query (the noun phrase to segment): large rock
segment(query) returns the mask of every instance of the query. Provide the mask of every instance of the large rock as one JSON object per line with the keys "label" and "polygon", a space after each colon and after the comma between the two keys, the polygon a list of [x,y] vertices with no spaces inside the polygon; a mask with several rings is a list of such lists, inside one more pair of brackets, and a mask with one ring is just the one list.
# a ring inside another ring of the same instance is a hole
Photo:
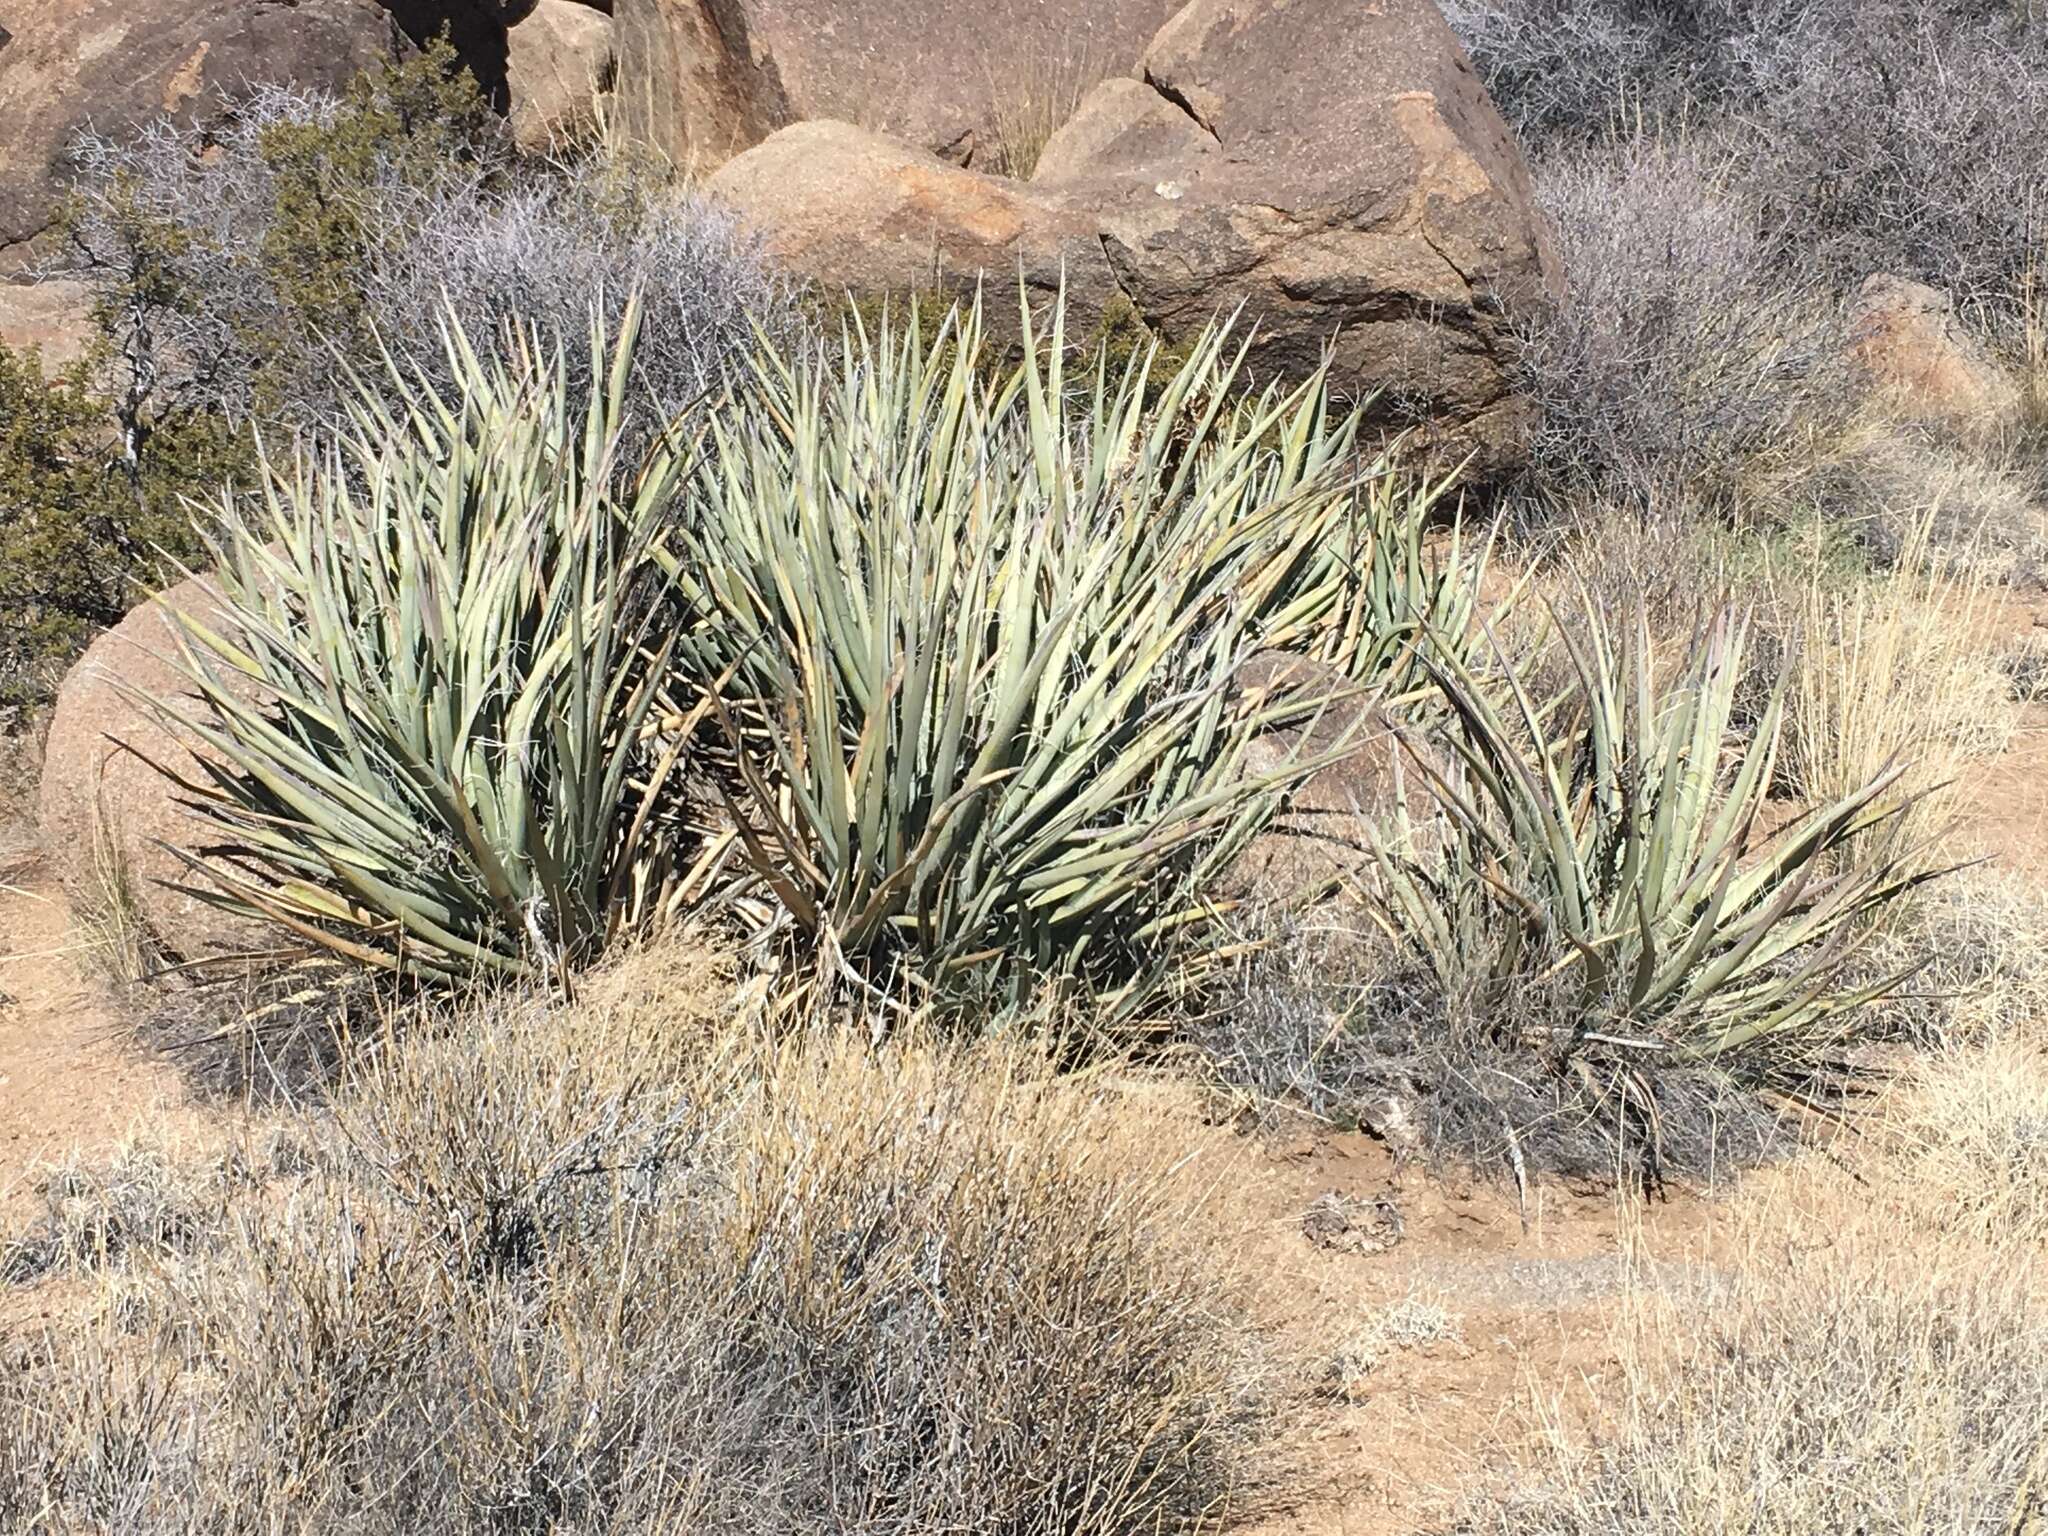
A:
{"label": "large rock", "polygon": [[90,293],[82,283],[68,280],[48,280],[31,284],[0,281],[0,344],[17,350],[38,349],[45,375],[55,376],[83,357],[93,335],[90,313]]}
{"label": "large rock", "polygon": [[949,282],[1013,279],[1020,255],[1036,286],[1064,259],[1081,329],[1093,310],[1113,303],[1171,342],[1189,337],[1216,314],[1241,306],[1257,328],[1253,377],[1301,378],[1330,350],[1334,383],[1350,396],[1376,395],[1383,422],[1424,427],[1451,453],[1476,455],[1480,474],[1517,459],[1531,410],[1513,389],[1515,322],[1553,300],[1562,282],[1519,150],[1431,0],[1194,0],[1164,24],[1143,55],[1142,76],[1102,82],[1044,147],[1029,185],[953,171],[840,126],[786,128],[730,162],[711,182],[796,270],[834,286],[868,291],[902,285],[916,258]]}
{"label": "large rock", "polygon": [[2019,408],[2020,390],[1980,340],[1963,327],[1949,295],[1926,284],[1881,273],[1868,278],[1851,301],[1848,332],[1852,356],[1891,405],[1912,418],[1942,423],[1961,431],[1994,431],[2005,425]]}
{"label": "large rock", "polygon": [[1035,295],[1050,296],[1065,280],[1072,303],[1083,310],[1101,310],[1114,292],[1114,283],[1097,239],[1092,214],[1009,179],[980,174],[843,122],[794,124],[726,165],[706,184],[709,194],[740,209],[766,239],[770,257],[814,280],[830,292],[905,293],[945,286],[969,287],[985,273],[990,280],[991,317],[1000,325],[1014,309],[1018,274]]}
{"label": "large rock", "polygon": [[[1529,413],[1512,389],[1513,318],[1551,301],[1562,282],[1521,154],[1437,8],[1427,0],[1194,0],[1159,33],[1145,56],[1149,102],[1120,85],[1100,87],[1062,138],[1085,132],[1093,149],[1079,152],[1057,139],[1046,157],[1066,196],[1088,198],[1101,212],[1104,248],[1129,301],[1152,327],[1183,336],[1218,310],[1243,304],[1260,329],[1252,367],[1268,375],[1301,376],[1332,348],[1334,379],[1353,392],[1383,391],[1388,414],[1455,428],[1456,445],[1494,466],[1513,460]],[[1186,125],[1170,130],[1161,106],[1179,110]]]}
{"label": "large rock", "polygon": [[39,812],[43,849],[69,890],[89,900],[98,896],[107,877],[103,849],[116,860],[143,920],[165,950],[188,958],[261,949],[275,932],[235,918],[169,884],[196,884],[194,872],[164,845],[202,851],[207,845],[205,826],[179,804],[178,791],[151,762],[196,780],[203,772],[180,736],[137,707],[118,685],[124,684],[151,698],[173,701],[187,696],[187,684],[176,662],[177,638],[165,605],[217,627],[221,621],[215,593],[203,580],[187,580],[140,607],[92,644],[68,674],[58,694],[46,743]]}
{"label": "large rock", "polygon": [[682,165],[705,173],[784,126],[813,118],[853,122],[961,164],[986,164],[1012,124],[1026,124],[1100,78],[1133,72],[1148,41],[1175,9],[1177,0],[981,0],[965,5],[952,0],[615,0],[621,107],[632,124]]}
{"label": "large rock", "polygon": [[510,122],[516,141],[528,148],[544,147],[557,138],[590,128],[597,120],[599,95],[610,85],[613,66],[613,22],[610,16],[576,0],[539,0],[531,12],[510,28],[507,37],[507,80]]}

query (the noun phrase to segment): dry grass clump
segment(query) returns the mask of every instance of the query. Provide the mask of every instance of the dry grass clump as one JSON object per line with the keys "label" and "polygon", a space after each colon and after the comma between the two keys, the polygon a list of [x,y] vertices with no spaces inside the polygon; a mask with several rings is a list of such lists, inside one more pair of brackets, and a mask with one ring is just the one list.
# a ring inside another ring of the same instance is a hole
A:
{"label": "dry grass clump", "polygon": [[1905,1087],[1888,1112],[1879,1144],[1887,1160],[1881,1174],[1888,1186],[1902,1190],[1913,1208],[1926,1214],[1940,1232],[1961,1232],[1990,1240],[2016,1239],[2034,1245],[2048,1239],[2048,1052],[2038,1040],[2012,1039],[1950,1051],[1916,1062]]}
{"label": "dry grass clump", "polygon": [[96,806],[91,829],[91,881],[72,897],[71,911],[76,942],[88,966],[119,989],[137,984],[163,960],[162,950],[143,915],[132,869],[107,813],[106,805]]}
{"label": "dry grass clump", "polygon": [[706,1038],[707,1007],[662,1007],[658,963],[579,1007],[498,1002],[449,1033],[390,1041],[337,1104],[332,1152],[263,1190],[84,1322],[53,1324],[0,1383],[0,1527],[155,1532],[308,1531],[1129,1532],[1179,1529],[1216,1510],[1231,1484],[1255,1377],[1220,1274],[1196,1234],[1200,1183],[1112,1122],[1088,1089],[1008,1056],[823,1036],[772,1044],[727,1026]]}
{"label": "dry grass clump", "polygon": [[1417,1291],[1371,1311],[1340,1345],[1329,1363],[1328,1378],[1331,1387],[1340,1397],[1355,1398],[1362,1394],[1371,1375],[1395,1353],[1462,1341],[1462,1319],[1441,1295]]}
{"label": "dry grass clump", "polygon": [[1877,1536],[2024,1531],[2040,1489],[2048,1411],[2048,1324],[2028,1266],[1962,1248],[1888,1263],[1862,1238],[1838,1233],[1834,1244],[1778,1246],[1709,1301],[1659,1308],[1644,1335],[1622,1331],[1626,1381],[1618,1424],[1589,1452],[1557,1448],[1521,1488],[1468,1517],[1464,1530],[1515,1536],[1805,1536],[1825,1531]]}
{"label": "dry grass clump", "polygon": [[1927,1046],[1952,1047],[2003,1041],[2030,1032],[2048,1018],[2048,905],[2038,887],[1993,865],[1978,866],[1919,890],[1896,922],[1886,926],[1874,940],[1869,963],[1875,973],[1889,973],[1918,964],[1908,987],[1883,1001],[1882,1015],[1889,1032]]}
{"label": "dry grass clump", "polygon": [[1020,180],[1030,180],[1049,141],[1072,117],[1092,88],[1117,72],[1092,49],[1085,49],[1020,69],[1017,59],[1007,59],[990,67],[990,97],[993,107],[992,130],[987,148],[978,145],[970,163],[976,170]]}
{"label": "dry grass clump", "polygon": [[218,1220],[224,1194],[236,1179],[237,1167],[224,1161],[204,1170],[183,1166],[159,1145],[137,1141],[122,1145],[101,1165],[88,1164],[75,1156],[37,1177],[34,1188],[43,1208],[27,1229],[0,1244],[0,1282],[25,1283],[51,1273],[85,1273],[190,1249],[200,1233]]}
{"label": "dry grass clump", "polygon": [[[1888,581],[1858,583],[1845,593],[1812,576],[1789,583],[1790,648],[1798,654],[1788,711],[1786,776],[1797,794],[1816,801],[1845,794],[1894,762],[1910,761],[1918,784],[1947,785],[1971,762],[2005,751],[2018,727],[2018,705],[1987,631],[1994,595],[1985,577],[1930,548],[1930,525],[1925,522],[1904,549]],[[1928,803],[1937,811],[1947,802],[1939,795]]]}

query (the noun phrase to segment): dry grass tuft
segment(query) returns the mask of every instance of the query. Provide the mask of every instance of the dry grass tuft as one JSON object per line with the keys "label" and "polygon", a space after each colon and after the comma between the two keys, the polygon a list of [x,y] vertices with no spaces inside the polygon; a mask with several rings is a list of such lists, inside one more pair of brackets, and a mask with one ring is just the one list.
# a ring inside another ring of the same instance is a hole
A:
{"label": "dry grass tuft", "polygon": [[741,1028],[708,1029],[724,977],[650,952],[595,980],[579,1006],[502,1002],[473,1009],[453,1030],[388,1039],[343,1089],[321,1144],[150,1268],[133,1265],[85,1321],[55,1324],[0,1381],[0,1527],[186,1532],[830,1531],[845,1533],[1174,1531],[1215,1513],[1233,1483],[1258,1375],[1198,1212],[1209,1195],[1198,1172],[1148,1145],[1084,1083],[1052,1078],[1030,1057],[829,1035],[772,1044]]}
{"label": "dry grass tuft", "polygon": [[[1857,584],[1844,593],[1815,576],[1793,578],[1782,590],[1796,658],[1788,701],[1785,767],[1795,792],[1812,801],[1831,800],[1863,784],[1898,760],[1914,764],[1913,783],[1930,788],[1951,783],[1967,763],[2005,751],[2018,727],[2019,709],[1987,631],[1995,595],[1986,578],[1929,550],[1925,523],[1905,547],[1888,581]],[[1954,803],[1947,791],[1935,792],[1918,818],[1923,831]]]}
{"label": "dry grass tuft", "polygon": [[1904,915],[1876,938],[1869,963],[1874,974],[1890,974],[1918,964],[1910,985],[1880,1005],[1890,1032],[1920,1044],[1944,1048],[1998,1042],[2021,1036],[2048,1020],[2048,897],[2029,880],[2002,872],[1995,864],[1970,869],[1918,891]]}
{"label": "dry grass tuft", "polygon": [[2048,1241],[2048,1051],[2034,1041],[2010,1040],[1950,1051],[1915,1063],[1908,1085],[1890,1107],[1880,1144],[1889,1161],[1876,1174],[1886,1186],[1901,1191],[1913,1208],[1926,1214],[1938,1231],[1997,1241],[2011,1239],[2032,1245]]}
{"label": "dry grass tuft", "polygon": [[103,1164],[92,1165],[75,1157],[39,1176],[34,1185],[43,1209],[27,1229],[0,1245],[0,1283],[21,1284],[52,1274],[91,1273],[188,1250],[203,1231],[218,1222],[224,1193],[234,1183],[235,1169],[225,1162],[206,1169],[185,1168],[161,1146],[133,1141],[118,1148]]}
{"label": "dry grass tuft", "polygon": [[78,945],[89,967],[119,987],[134,986],[149,974],[163,958],[139,905],[139,898],[127,857],[102,805],[96,812],[92,827],[92,881],[89,887],[73,893],[71,911]]}
{"label": "dry grass tuft", "polygon": [[1782,1234],[1753,1269],[1706,1299],[1655,1305],[1643,1326],[1624,1325],[1619,1337],[1625,1364],[1619,1423],[1590,1451],[1558,1444],[1519,1489],[1470,1514],[1464,1529],[1513,1536],[1809,1536],[1816,1532],[1859,1532],[1862,1536],[2019,1531],[2043,1471],[2043,1426],[2048,1423],[2048,1321],[2027,1265],[1956,1247],[1887,1260],[1883,1235],[1841,1233],[1829,1244],[1785,1243]]}
{"label": "dry grass tuft", "polygon": [[1395,1353],[1462,1341],[1462,1320],[1442,1295],[1417,1291],[1372,1311],[1339,1347],[1329,1363],[1328,1380],[1333,1392],[1347,1400],[1362,1396],[1370,1376]]}
{"label": "dry grass tuft", "polygon": [[1088,93],[1115,71],[1087,49],[1054,61],[1020,69],[1015,59],[991,66],[989,95],[993,106],[992,137],[984,153],[978,146],[972,167],[990,174],[1029,181],[1048,142],[1073,116]]}

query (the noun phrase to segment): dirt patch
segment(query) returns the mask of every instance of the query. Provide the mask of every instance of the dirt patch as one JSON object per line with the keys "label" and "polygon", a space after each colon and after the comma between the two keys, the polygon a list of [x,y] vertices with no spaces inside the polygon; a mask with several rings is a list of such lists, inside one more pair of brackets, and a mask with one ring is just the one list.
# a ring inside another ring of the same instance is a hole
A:
{"label": "dirt patch", "polygon": [[0,1230],[18,1221],[35,1167],[78,1149],[91,1153],[143,1128],[155,1135],[173,1134],[193,1123],[196,1115],[176,1074],[133,1044],[125,1022],[102,986],[88,974],[61,890],[45,869],[29,864],[0,877],[0,1058]]}
{"label": "dirt patch", "polygon": [[2048,888],[2048,701],[2039,701],[2026,705],[2019,730],[2009,750],[1982,766],[1961,786],[1967,808],[1950,843],[1958,857],[1989,856],[2001,868]]}

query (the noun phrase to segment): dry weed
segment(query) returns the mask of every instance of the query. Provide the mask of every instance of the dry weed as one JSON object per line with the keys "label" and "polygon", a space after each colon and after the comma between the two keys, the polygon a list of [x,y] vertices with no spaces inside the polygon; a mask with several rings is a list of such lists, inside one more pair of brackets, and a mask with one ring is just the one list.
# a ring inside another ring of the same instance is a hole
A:
{"label": "dry weed", "polygon": [[[1818,802],[1844,795],[1900,760],[1914,763],[1914,782],[1927,787],[1950,785],[1967,763],[2004,751],[2018,726],[2018,710],[1987,631],[1994,595],[1987,580],[1930,549],[1924,523],[1904,550],[1889,580],[1857,584],[1844,594],[1810,573],[1786,583],[1795,660],[1788,700],[1785,768],[1796,794]],[[1935,789],[1918,818],[1923,833],[1953,807],[1953,795]]]}
{"label": "dry weed", "polygon": [[1877,1146],[1883,1159],[1870,1174],[1890,1194],[1899,1195],[1938,1232],[1959,1232],[1992,1241],[2011,1239],[2035,1245],[2048,1241],[2048,1051],[2035,1041],[2009,1040],[1948,1051],[1915,1063],[1907,1083],[1890,1105]]}
{"label": "dry weed", "polygon": [[1961,1244],[1897,1255],[1890,1234],[1867,1229],[1804,1237],[1782,1226],[1782,1210],[1746,1269],[1705,1299],[1654,1302],[1616,1327],[1624,1369],[1618,1423],[1592,1448],[1572,1448],[1561,1434],[1518,1488],[1470,1514],[1463,1529],[1523,1536],[1805,1536],[1824,1531],[1886,1536],[2025,1530],[2029,1500],[2039,1497],[2048,1411],[2048,1320],[2030,1268],[2009,1255]]}
{"label": "dry weed", "polygon": [[984,154],[978,148],[972,163],[975,169],[1019,180],[1030,180],[1046,146],[1056,132],[1070,120],[1091,89],[1115,72],[1091,50],[1086,49],[1048,64],[1020,69],[1014,59],[990,68],[989,96],[993,105],[992,140]]}
{"label": "dry weed", "polygon": [[1986,864],[1922,889],[1900,919],[1875,938],[1868,963],[1874,975],[1891,974],[1917,966],[1909,985],[1880,1005],[1892,1033],[1923,1045],[1951,1047],[2009,1040],[2048,1021],[2048,901],[2035,883]]}
{"label": "dry weed", "polygon": [[1372,1311],[1339,1347],[1329,1363],[1328,1381],[1338,1395],[1351,1400],[1361,1396],[1371,1375],[1395,1353],[1462,1341],[1462,1319],[1444,1295],[1417,1291]]}
{"label": "dry weed", "polygon": [[480,1003],[448,1030],[390,1037],[343,1088],[318,1148],[160,1265],[104,1281],[95,1318],[57,1322],[0,1381],[0,1529],[369,1533],[557,1531],[1155,1533],[1214,1515],[1234,1479],[1256,1376],[1200,1212],[1209,1190],[1080,1082],[1051,1078],[1032,1057],[826,1035],[777,1043],[710,1022],[727,996],[723,975],[648,953],[593,981],[580,1005]]}
{"label": "dry weed", "polygon": [[90,885],[72,894],[71,912],[78,946],[90,967],[120,988],[140,983],[164,958],[141,910],[128,858],[103,806],[97,807],[92,826],[92,879]]}

